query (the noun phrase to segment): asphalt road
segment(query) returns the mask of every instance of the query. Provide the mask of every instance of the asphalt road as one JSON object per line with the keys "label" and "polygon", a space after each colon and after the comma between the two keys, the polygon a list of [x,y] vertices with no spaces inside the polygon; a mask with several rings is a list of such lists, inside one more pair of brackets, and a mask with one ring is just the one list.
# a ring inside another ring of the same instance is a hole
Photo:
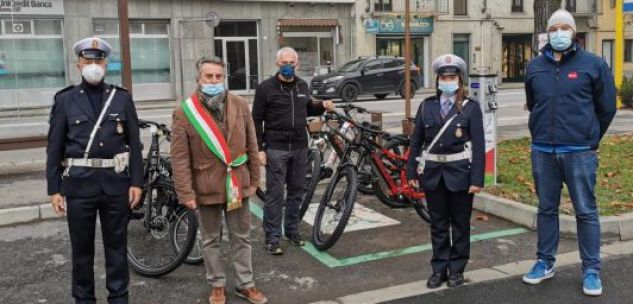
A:
{"label": "asphalt road", "polygon": [[[275,304],[295,304],[334,299],[351,294],[425,279],[430,273],[429,265],[430,253],[429,227],[411,210],[396,210],[390,209],[377,202],[373,197],[361,196],[355,207],[355,216],[351,221],[357,228],[364,225],[365,229],[347,231],[335,246],[326,252],[320,252],[308,245],[301,249],[284,244],[287,253],[280,257],[272,257],[264,253],[263,234],[257,208],[253,208],[252,226],[253,256],[256,284]],[[14,304],[47,303],[70,303],[70,246],[65,220],[48,221],[0,228],[0,303]],[[534,233],[499,219],[478,220],[476,213],[472,219],[473,235],[482,240],[473,242],[471,259],[468,271],[533,258],[536,242]],[[203,267],[199,265],[184,265],[172,273],[159,279],[150,279],[133,274],[130,289],[132,303],[152,304],[191,303],[204,303],[208,294]],[[95,262],[98,297],[102,301],[106,297],[104,285],[105,276],[102,244],[99,239],[96,244],[97,257]],[[562,239],[560,252],[576,251],[575,240]],[[301,229],[305,236],[311,235],[311,225],[303,223]],[[230,295],[228,303],[245,303]],[[360,205],[370,209],[359,216]],[[229,272],[229,289],[233,286],[231,279],[233,274]],[[375,218],[377,213],[388,218]],[[223,250],[228,253],[226,242]],[[387,226],[375,226],[381,222]]]}
{"label": "asphalt road", "polygon": [[551,303],[562,304],[628,304],[633,303],[633,292],[631,288],[633,281],[633,255],[627,255],[603,261],[603,267],[602,271],[603,293],[602,297],[588,297],[582,294],[580,278],[581,274],[579,265],[568,266],[558,269],[554,278],[535,286],[522,283],[520,277],[485,282],[437,292],[421,296],[386,302],[382,304],[415,304],[422,303],[445,304],[467,303],[472,304],[496,304],[500,303],[515,304],[547,304]]}

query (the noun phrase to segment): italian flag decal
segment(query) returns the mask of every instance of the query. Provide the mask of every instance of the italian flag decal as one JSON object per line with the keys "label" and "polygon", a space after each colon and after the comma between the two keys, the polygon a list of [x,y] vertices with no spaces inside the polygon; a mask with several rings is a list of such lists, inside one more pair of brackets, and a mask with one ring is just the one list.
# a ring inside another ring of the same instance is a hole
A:
{"label": "italian flag decal", "polygon": [[247,162],[248,158],[246,154],[241,155],[235,159],[231,159],[231,153],[228,145],[220,130],[208,111],[205,110],[202,104],[195,94],[180,104],[186,116],[195,129],[199,134],[204,142],[214,155],[227,166],[226,188],[227,206],[228,211],[236,209],[241,207],[243,198],[240,189],[239,181],[233,172],[233,168],[239,167]]}

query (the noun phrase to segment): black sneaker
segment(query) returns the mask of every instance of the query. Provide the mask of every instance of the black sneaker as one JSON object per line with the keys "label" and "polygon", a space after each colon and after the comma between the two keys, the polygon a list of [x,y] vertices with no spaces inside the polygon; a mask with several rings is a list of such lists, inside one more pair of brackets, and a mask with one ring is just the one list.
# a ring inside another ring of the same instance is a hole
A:
{"label": "black sneaker", "polygon": [[271,255],[281,255],[283,254],[283,250],[279,244],[277,243],[270,243],[272,244],[267,244],[267,253]]}
{"label": "black sneaker", "polygon": [[305,243],[300,234],[297,234],[293,235],[285,235],[286,240],[287,239],[289,243],[295,246],[300,247],[304,246]]}

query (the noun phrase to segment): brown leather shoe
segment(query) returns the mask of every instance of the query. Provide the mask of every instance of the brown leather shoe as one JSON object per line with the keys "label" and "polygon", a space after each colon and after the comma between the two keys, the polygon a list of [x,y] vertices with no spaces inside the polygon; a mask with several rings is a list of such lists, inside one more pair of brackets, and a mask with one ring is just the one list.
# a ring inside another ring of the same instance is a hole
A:
{"label": "brown leather shoe", "polygon": [[213,287],[210,295],[208,301],[209,299],[209,304],[225,304],[226,302],[225,289],[224,287]]}
{"label": "brown leather shoe", "polygon": [[242,289],[237,289],[236,287],[235,293],[236,295],[245,299],[251,303],[256,304],[264,304],[268,302],[266,296],[254,287],[250,287],[252,288]]}

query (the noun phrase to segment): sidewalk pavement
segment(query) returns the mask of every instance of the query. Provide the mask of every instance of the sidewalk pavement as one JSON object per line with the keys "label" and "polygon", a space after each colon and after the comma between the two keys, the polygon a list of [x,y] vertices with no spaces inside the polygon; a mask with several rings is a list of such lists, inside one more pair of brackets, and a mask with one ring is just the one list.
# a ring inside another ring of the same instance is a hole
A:
{"label": "sidewalk pavement", "polygon": [[633,241],[602,245],[601,254],[603,261],[602,277],[604,292],[602,297],[590,298],[582,294],[580,275],[580,265],[579,252],[575,251],[558,255],[556,264],[557,270],[555,277],[536,286],[529,286],[521,282],[521,277],[533,264],[535,260],[527,260],[470,271],[464,274],[467,282],[466,286],[450,289],[445,286],[435,289],[426,289],[426,280],[417,281],[405,284],[378,289],[346,296],[335,299],[316,302],[311,304],[374,304],[455,303],[487,304],[508,303],[559,303],[563,304],[580,303],[601,303],[620,304],[631,303],[631,291],[630,286],[633,280],[629,273],[633,270],[633,262],[630,257],[633,253]]}

